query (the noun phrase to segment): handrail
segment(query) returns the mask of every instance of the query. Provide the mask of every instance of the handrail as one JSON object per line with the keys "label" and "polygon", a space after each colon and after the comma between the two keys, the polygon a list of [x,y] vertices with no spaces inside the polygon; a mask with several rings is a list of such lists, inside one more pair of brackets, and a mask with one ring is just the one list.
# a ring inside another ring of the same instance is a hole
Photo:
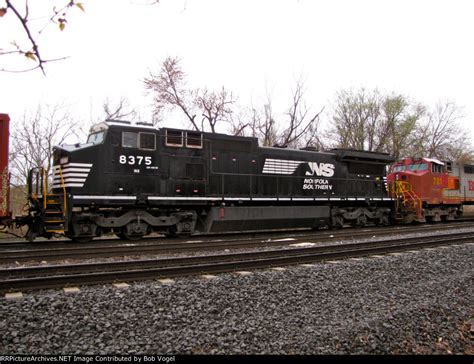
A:
{"label": "handrail", "polygon": [[420,197],[412,190],[412,186],[409,182],[403,181],[395,181],[392,185],[393,187],[391,192],[394,194],[397,199],[402,199],[403,206],[408,207],[412,207],[420,218],[422,214],[422,202]]}
{"label": "handrail", "polygon": [[63,216],[66,216],[67,206],[66,193],[66,189],[62,172],[62,169],[60,165],[59,166],[59,171],[60,175],[61,185],[63,192],[63,205],[64,207],[63,212]]}
{"label": "handrail", "polygon": [[43,186],[43,206],[46,211],[47,203],[47,178],[46,173],[44,168],[41,168],[42,172]]}

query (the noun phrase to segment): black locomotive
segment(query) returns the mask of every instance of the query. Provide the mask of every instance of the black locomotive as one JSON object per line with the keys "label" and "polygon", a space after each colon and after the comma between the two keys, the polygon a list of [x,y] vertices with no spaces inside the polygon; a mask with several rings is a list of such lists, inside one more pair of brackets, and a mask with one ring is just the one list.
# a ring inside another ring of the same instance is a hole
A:
{"label": "black locomotive", "polygon": [[181,236],[197,233],[260,230],[304,227],[313,229],[323,226],[340,227],[347,222],[359,227],[369,223],[389,224],[392,201],[386,190],[386,165],[395,160],[388,154],[339,149],[324,152],[273,147],[260,147],[256,138],[233,136],[167,128],[158,129],[150,125],[115,121],[108,121],[93,126],[86,144],[55,146],[53,178],[50,182],[42,169],[32,170],[29,177],[30,202],[29,239],[39,236],[49,237],[56,233],[64,233],[72,239],[84,241],[108,232],[133,240],[155,231]]}

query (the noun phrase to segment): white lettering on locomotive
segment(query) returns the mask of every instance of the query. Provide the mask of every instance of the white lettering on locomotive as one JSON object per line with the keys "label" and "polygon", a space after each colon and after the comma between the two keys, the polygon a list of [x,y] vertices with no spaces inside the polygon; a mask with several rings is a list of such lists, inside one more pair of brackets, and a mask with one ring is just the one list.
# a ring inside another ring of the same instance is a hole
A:
{"label": "white lettering on locomotive", "polygon": [[304,181],[303,186],[303,190],[326,190],[330,191],[334,188],[333,187],[329,182],[330,181],[326,179],[322,179],[314,178],[316,179],[309,178],[305,178]]}
{"label": "white lettering on locomotive", "polygon": [[148,166],[152,164],[152,157],[150,156],[141,156],[137,155],[137,156],[130,155],[128,156],[124,155],[120,155],[119,158],[119,163],[121,164],[136,165],[146,165]]}
{"label": "white lettering on locomotive", "polygon": [[333,164],[329,163],[324,163],[308,162],[308,166],[310,167],[311,171],[312,172],[308,171],[307,170],[306,175],[313,175],[326,177],[330,177],[334,176],[334,171],[335,167]]}

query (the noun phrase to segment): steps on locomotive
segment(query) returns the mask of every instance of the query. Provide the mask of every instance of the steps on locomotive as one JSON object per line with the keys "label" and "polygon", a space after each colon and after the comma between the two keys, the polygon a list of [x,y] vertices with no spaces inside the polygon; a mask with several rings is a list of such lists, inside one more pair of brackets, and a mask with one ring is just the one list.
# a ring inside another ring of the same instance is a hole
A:
{"label": "steps on locomotive", "polygon": [[46,197],[46,207],[44,210],[44,231],[51,233],[65,233],[65,224],[63,208],[61,197],[61,195],[51,194]]}

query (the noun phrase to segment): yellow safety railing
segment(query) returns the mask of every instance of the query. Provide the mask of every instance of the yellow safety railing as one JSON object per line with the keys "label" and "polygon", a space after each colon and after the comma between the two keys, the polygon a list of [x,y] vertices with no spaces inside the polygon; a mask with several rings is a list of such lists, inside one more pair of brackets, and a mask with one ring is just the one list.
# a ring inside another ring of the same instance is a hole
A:
{"label": "yellow safety railing", "polygon": [[391,184],[390,193],[391,193],[391,197],[396,198],[397,201],[401,201],[404,208],[407,209],[411,209],[415,210],[418,216],[421,216],[422,212],[422,202],[419,196],[413,191],[412,186],[409,182],[403,181],[396,181]]}
{"label": "yellow safety railing", "polygon": [[47,179],[46,172],[44,168],[41,168],[42,172],[43,188],[43,204],[44,210],[46,210],[47,204],[47,192],[48,188],[47,183]]}
{"label": "yellow safety railing", "polygon": [[59,166],[59,171],[60,175],[61,185],[63,192],[63,216],[65,216],[67,211],[67,204],[66,193],[66,189],[61,166]]}
{"label": "yellow safety railing", "polygon": [[[41,168],[42,177],[43,181],[43,206],[45,210],[46,210],[48,203],[47,198],[48,200],[48,185],[46,172],[44,168]],[[65,216],[67,209],[67,201],[66,196],[67,194],[63,175],[61,166],[59,166],[59,172],[60,176],[61,186],[63,193],[63,215]],[[33,198],[35,197],[34,195]]]}

